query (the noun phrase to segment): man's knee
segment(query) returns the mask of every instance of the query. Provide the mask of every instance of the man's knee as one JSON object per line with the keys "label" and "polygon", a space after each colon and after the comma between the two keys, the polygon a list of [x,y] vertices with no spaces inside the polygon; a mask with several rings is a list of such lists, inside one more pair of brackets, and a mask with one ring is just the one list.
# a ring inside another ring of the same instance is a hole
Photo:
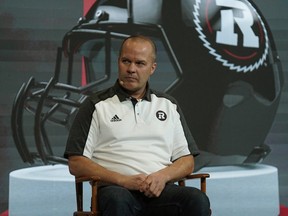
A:
{"label": "man's knee", "polygon": [[198,189],[194,188],[192,189],[191,187],[191,192],[189,201],[189,205],[187,205],[187,207],[189,206],[190,210],[188,209],[186,209],[186,211],[190,211],[194,213],[196,212],[197,214],[195,215],[201,215],[206,216],[210,215],[210,202],[208,197],[205,193]]}
{"label": "man's knee", "polygon": [[99,208],[102,213],[102,215],[131,215],[135,214],[135,212],[139,211],[140,207],[136,200],[133,196],[130,191],[122,187],[116,186],[105,186],[99,190],[98,198],[98,202]]}

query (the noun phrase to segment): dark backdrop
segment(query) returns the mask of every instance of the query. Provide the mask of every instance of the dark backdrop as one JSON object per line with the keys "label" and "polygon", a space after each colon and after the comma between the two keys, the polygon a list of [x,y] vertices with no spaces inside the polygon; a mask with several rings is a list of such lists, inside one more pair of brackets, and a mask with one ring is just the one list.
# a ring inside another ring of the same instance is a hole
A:
{"label": "dark backdrop", "polygon": [[[10,125],[11,109],[14,98],[22,83],[27,81],[31,75],[39,80],[48,81],[52,75],[55,66],[56,52],[57,47],[61,45],[62,36],[75,25],[78,19],[83,14],[83,2],[80,0],[76,1],[66,0],[51,0],[47,1],[41,0],[0,0],[0,111],[0,213],[8,209],[9,173],[14,170],[30,166],[23,163],[15,147],[12,137]],[[273,1],[269,0],[254,0],[264,15],[272,31],[283,67],[285,78],[285,82],[279,108],[276,115],[274,124],[271,129],[265,142],[270,145],[272,151],[268,157],[264,160],[264,163],[276,166],[279,170],[280,196],[280,202],[288,207],[288,172],[286,156],[288,149],[288,89],[287,85],[288,55],[288,15],[286,11],[288,7],[288,0],[282,0]],[[56,134],[60,139],[62,138],[62,134]]]}

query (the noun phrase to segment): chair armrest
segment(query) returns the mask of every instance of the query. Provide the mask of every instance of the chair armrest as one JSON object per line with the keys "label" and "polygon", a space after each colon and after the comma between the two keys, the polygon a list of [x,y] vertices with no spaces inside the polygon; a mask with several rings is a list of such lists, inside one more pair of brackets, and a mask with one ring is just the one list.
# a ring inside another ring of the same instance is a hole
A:
{"label": "chair armrest", "polygon": [[210,174],[206,173],[194,173],[192,174],[191,174],[185,177],[185,179],[190,179],[201,178],[205,178],[205,179],[210,177]]}
{"label": "chair armrest", "polygon": [[207,173],[195,173],[191,174],[182,179],[178,180],[178,184],[181,186],[185,186],[185,182],[186,180],[195,179],[200,179],[200,188],[202,192],[206,193],[206,179],[210,177],[211,176]]}
{"label": "chair armrest", "polygon": [[78,183],[89,181],[92,182],[90,181],[94,182],[92,181],[99,182],[100,181],[100,177],[96,176],[92,176],[90,177],[75,177],[75,182]]}

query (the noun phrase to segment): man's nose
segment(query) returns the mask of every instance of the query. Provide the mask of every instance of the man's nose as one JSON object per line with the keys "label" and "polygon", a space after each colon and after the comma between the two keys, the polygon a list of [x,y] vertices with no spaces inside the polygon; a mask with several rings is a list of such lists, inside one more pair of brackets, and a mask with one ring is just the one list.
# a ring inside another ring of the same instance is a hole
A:
{"label": "man's nose", "polygon": [[131,63],[128,67],[128,71],[127,69],[128,73],[135,73],[136,69],[136,65],[133,63]]}

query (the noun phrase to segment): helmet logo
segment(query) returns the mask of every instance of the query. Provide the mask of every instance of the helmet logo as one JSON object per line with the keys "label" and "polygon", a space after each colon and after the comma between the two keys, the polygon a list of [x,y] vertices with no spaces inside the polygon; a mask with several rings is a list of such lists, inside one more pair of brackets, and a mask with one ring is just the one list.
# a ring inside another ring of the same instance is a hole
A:
{"label": "helmet logo", "polygon": [[199,37],[202,41],[204,46],[208,49],[210,54],[214,56],[217,61],[222,62],[222,65],[238,72],[243,72],[245,73],[259,68],[263,64],[267,57],[268,51],[268,35],[264,24],[260,16],[250,3],[245,0],[196,0],[194,6],[194,22],[196,26],[196,30],[199,34]]}

